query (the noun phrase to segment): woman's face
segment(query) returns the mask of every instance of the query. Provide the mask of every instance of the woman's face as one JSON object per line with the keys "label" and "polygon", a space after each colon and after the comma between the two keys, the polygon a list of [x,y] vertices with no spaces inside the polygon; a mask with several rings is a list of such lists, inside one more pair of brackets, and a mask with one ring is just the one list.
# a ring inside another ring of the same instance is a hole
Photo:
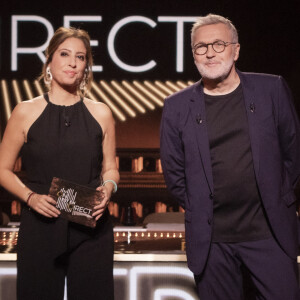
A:
{"label": "woman's face", "polygon": [[53,87],[57,84],[63,87],[69,88],[76,87],[80,84],[84,75],[84,71],[87,64],[86,57],[86,49],[83,41],[77,38],[69,38],[59,45],[59,46],[53,55],[52,60],[49,64],[50,69],[53,77],[51,85]]}

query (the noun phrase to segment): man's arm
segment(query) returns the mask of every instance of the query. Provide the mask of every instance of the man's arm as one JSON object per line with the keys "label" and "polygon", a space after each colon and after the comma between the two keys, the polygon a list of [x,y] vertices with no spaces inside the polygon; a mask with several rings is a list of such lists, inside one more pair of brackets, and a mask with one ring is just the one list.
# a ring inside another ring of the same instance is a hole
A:
{"label": "man's arm", "polygon": [[289,175],[289,177],[294,188],[295,188],[299,179],[300,175],[300,130],[299,119],[296,112],[294,107],[292,95],[290,90],[286,82],[282,77],[278,77],[278,127],[279,139],[284,163]]}
{"label": "man's arm", "polygon": [[187,197],[186,190],[185,169],[185,165],[184,148],[182,143],[181,136],[179,129],[179,113],[174,111],[174,107],[172,107],[170,99],[166,98],[165,102],[162,117],[160,131],[160,151],[162,166],[166,183],[168,188],[172,194],[177,200],[182,207],[185,208],[186,199]]}

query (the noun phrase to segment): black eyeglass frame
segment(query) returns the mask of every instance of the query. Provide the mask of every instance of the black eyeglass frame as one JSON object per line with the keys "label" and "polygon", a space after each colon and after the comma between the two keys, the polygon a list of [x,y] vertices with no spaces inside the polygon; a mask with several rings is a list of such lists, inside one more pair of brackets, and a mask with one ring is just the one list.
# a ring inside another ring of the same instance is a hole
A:
{"label": "black eyeglass frame", "polygon": [[[208,50],[208,46],[211,45],[213,50],[217,53],[221,53],[225,51],[226,47],[232,44],[239,44],[236,42],[226,42],[219,40],[212,43],[206,43],[208,44],[203,43],[199,43],[194,46],[193,47],[192,51],[193,49],[194,54],[199,55],[204,55],[206,54]],[[223,44],[224,48],[222,51],[216,51],[216,48],[215,50],[214,45],[219,44]],[[200,54],[195,51],[201,47],[199,46],[207,48],[206,49],[206,51],[204,53]]]}

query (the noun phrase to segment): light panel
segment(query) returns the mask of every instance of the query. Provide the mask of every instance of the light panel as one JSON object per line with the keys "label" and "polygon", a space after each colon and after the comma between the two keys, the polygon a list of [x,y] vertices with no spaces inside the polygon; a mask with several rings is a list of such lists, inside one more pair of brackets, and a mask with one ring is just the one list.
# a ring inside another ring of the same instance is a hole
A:
{"label": "light panel", "polygon": [[122,84],[132,93],[144,104],[151,110],[154,110],[155,108],[155,106],[149,101],[140,93],[134,88],[131,84],[124,80],[123,82],[122,80]]}
{"label": "light panel", "polygon": [[134,111],[126,104],[124,100],[121,99],[105,81],[101,80],[100,83],[105,89],[116,101],[131,117],[135,117],[136,115]]}
{"label": "light panel", "polygon": [[28,80],[24,79],[26,80],[23,80],[23,83],[25,91],[27,96],[26,100],[34,98],[31,88],[29,84]]}
{"label": "light panel", "polygon": [[152,83],[148,81],[144,81],[144,84],[153,91],[157,94],[163,99],[164,99],[169,95],[164,93],[159,89]]}
{"label": "light panel", "polygon": [[147,111],[127,92],[126,91],[120,84],[113,80],[111,83],[115,89],[116,88],[133,106],[139,111],[139,112],[144,113]]}
{"label": "light panel", "polygon": [[133,84],[137,87],[147,96],[151,99],[158,105],[161,107],[163,106],[163,102],[160,100],[154,95],[150,92],[137,81],[133,81]]}
{"label": "light panel", "polygon": [[20,89],[19,85],[17,81],[18,80],[13,80],[12,83],[13,91],[15,98],[18,104],[19,103],[22,101]]}
{"label": "light panel", "polygon": [[11,108],[10,100],[9,96],[8,89],[7,81],[5,80],[1,80],[1,86],[2,94],[4,105],[4,110],[6,121],[10,118],[12,109]]}
{"label": "light panel", "polygon": [[126,119],[125,115],[119,110],[105,94],[99,87],[99,86],[94,83],[96,82],[92,82],[92,87],[101,98],[110,108],[120,121],[125,121]]}

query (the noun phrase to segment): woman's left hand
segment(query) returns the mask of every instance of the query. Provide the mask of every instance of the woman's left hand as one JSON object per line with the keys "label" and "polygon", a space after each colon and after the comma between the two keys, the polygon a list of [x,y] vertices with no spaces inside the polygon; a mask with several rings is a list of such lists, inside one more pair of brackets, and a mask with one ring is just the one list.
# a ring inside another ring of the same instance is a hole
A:
{"label": "woman's left hand", "polygon": [[110,200],[111,194],[112,192],[105,186],[99,186],[96,190],[100,191],[102,194],[102,199],[101,204],[97,205],[94,207],[94,211],[92,215],[96,220],[96,221],[100,219],[107,207]]}

